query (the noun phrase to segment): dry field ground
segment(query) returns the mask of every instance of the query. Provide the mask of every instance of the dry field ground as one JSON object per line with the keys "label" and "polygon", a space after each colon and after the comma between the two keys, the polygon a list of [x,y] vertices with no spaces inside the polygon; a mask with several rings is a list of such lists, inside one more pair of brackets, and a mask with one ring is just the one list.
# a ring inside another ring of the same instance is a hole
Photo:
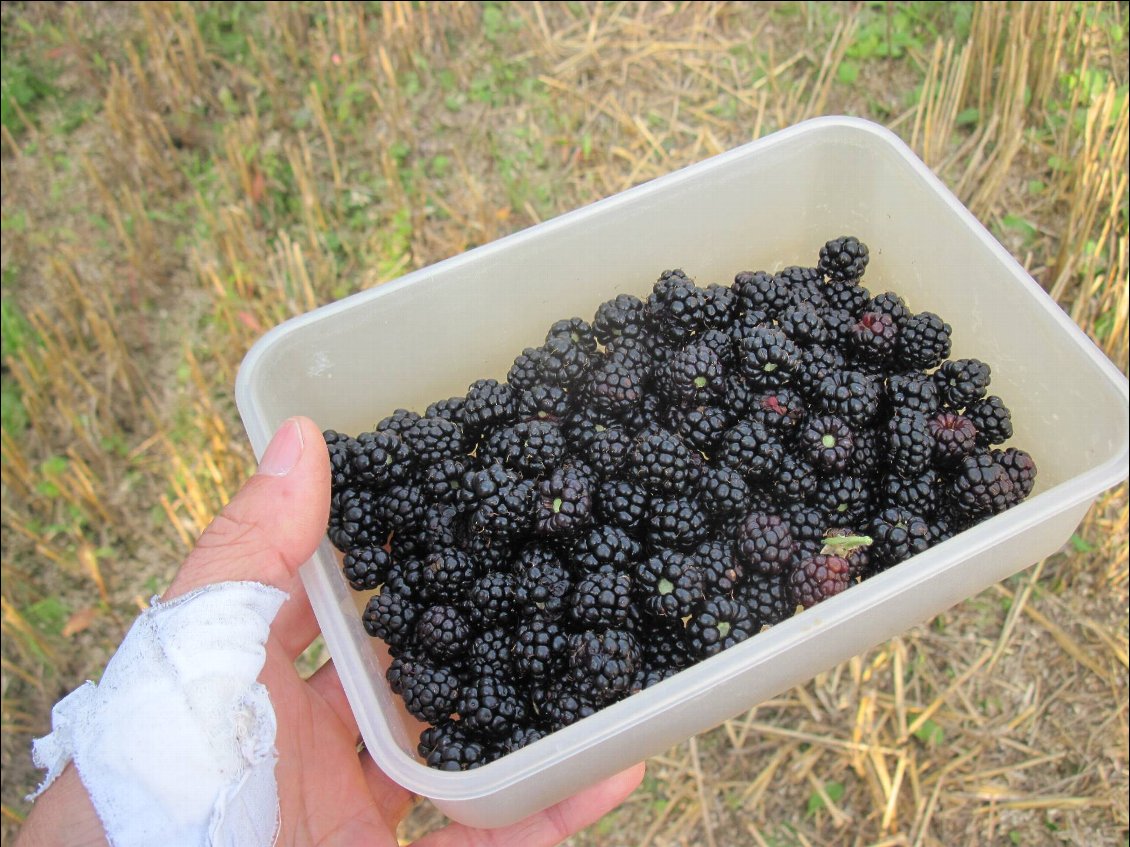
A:
{"label": "dry field ground", "polygon": [[[1127,370],[1127,3],[276,3],[3,3],[2,180],[3,185],[2,804],[4,841],[17,832],[34,779],[27,744],[48,726],[50,704],[101,667],[142,603],[167,580],[189,544],[254,465],[231,399],[235,370],[250,343],[281,320],[815,115],[847,113],[879,121],[903,136],[1122,370]],[[1128,844],[1127,490],[1104,494],[1063,551],[903,635],[650,762],[645,784],[625,806],[574,840],[575,845],[1124,845]],[[433,808],[421,803],[401,829],[406,840],[441,822]]]}

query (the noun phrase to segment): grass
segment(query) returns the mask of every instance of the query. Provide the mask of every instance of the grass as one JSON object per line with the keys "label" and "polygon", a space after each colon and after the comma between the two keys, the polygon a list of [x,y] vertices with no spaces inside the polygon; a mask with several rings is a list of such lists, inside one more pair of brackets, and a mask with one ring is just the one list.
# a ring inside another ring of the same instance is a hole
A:
{"label": "grass", "polygon": [[[235,371],[248,345],[276,322],[817,114],[851,113],[881,121],[906,139],[1123,371],[1127,366],[1127,27],[1125,4],[815,3],[324,4],[4,4],[2,15],[2,229],[3,835],[8,841],[28,808],[22,798],[34,781],[27,743],[48,726],[50,704],[85,678],[95,678],[139,607],[167,581],[188,546],[253,465],[230,397]],[[941,616],[652,761],[644,789],[575,844],[1125,844],[1127,839],[1127,500],[1124,486],[1101,497],[1064,551]],[[438,824],[436,812],[423,803],[402,828],[406,838]]]}

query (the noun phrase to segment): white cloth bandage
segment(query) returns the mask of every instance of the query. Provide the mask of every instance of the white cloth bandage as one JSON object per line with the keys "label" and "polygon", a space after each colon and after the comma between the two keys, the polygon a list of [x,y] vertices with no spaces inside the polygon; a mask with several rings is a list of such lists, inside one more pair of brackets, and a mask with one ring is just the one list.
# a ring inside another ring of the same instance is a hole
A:
{"label": "white cloth bandage", "polygon": [[207,586],[163,604],[155,600],[133,625],[97,685],[89,681],[56,704],[52,711],[52,733],[33,742],[34,764],[49,771],[33,798],[46,789],[72,758],[113,847],[152,845],[267,847],[274,842],[279,826],[279,800],[274,770],[276,719],[266,688],[256,681],[265,661],[269,626],[288,595],[275,588],[252,582],[229,582]]}

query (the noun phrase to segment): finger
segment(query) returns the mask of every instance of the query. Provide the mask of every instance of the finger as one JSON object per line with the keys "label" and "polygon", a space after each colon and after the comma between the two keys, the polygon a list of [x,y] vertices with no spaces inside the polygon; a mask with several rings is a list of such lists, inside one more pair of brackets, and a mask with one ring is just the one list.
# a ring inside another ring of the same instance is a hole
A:
{"label": "finger", "polygon": [[173,581],[165,600],[199,587],[220,581],[251,580],[289,590],[298,567],[311,556],[326,531],[330,492],[328,455],[321,435],[313,421],[300,417],[287,420],[276,432],[264,454],[258,470],[204,532]]}
{"label": "finger", "polygon": [[272,626],[272,635],[292,662],[311,644],[320,631],[306,592],[305,586],[300,576],[295,575],[287,592],[289,596],[280,609]]}
{"label": "finger", "polygon": [[593,823],[624,800],[641,782],[645,766],[641,763],[569,798],[510,826],[491,830],[476,829],[458,824],[450,825],[415,842],[416,847],[551,847]]}
{"label": "finger", "polygon": [[360,734],[356,719],[349,704],[332,659],[322,665],[307,679],[307,683],[318,697],[324,701],[332,710],[337,718],[348,730],[352,737],[359,738]]}

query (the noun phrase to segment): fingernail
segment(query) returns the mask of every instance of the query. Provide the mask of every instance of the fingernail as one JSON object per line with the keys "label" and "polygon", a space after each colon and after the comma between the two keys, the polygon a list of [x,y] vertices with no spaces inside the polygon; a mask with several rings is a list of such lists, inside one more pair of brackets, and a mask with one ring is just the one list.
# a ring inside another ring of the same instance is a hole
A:
{"label": "fingernail", "polygon": [[289,419],[281,425],[275,433],[264,454],[258,468],[258,473],[275,476],[285,476],[296,466],[303,452],[303,439],[299,423],[293,419]]}

